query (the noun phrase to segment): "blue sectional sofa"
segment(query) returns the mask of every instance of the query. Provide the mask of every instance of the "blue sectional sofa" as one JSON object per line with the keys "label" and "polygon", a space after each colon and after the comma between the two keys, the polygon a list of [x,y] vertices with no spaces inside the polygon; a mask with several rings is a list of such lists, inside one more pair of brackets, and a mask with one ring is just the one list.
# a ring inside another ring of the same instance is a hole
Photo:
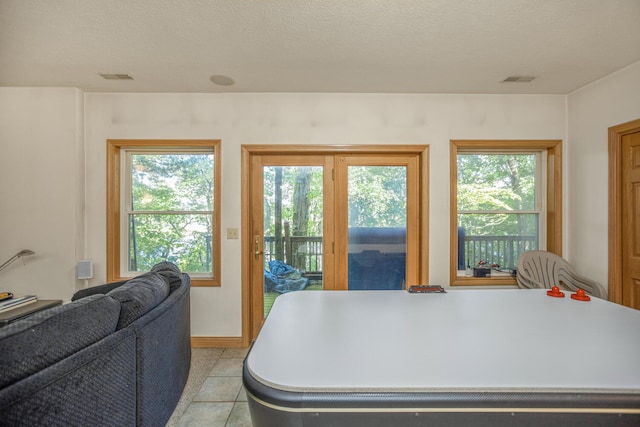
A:
{"label": "blue sectional sofa", "polygon": [[40,312],[0,329],[0,426],[164,426],[170,417],[180,397],[188,377],[191,356],[190,337],[190,278],[171,263],[156,264],[150,272],[127,281],[88,288],[76,293],[70,303]]}

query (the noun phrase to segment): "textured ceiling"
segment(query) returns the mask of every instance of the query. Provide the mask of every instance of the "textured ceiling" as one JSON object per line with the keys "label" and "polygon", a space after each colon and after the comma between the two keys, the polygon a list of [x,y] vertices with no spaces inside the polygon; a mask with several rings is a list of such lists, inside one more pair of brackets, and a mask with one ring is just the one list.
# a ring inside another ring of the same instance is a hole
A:
{"label": "textured ceiling", "polygon": [[[640,0],[305,0],[0,0],[0,86],[38,86],[77,87],[87,91],[145,92],[370,92],[379,93],[568,93],[606,75],[640,60]],[[532,83],[500,83],[510,75],[531,75],[537,77]],[[217,86],[210,81],[211,75],[227,75],[237,82],[232,86]],[[99,73],[128,73],[134,80],[104,80]]]}

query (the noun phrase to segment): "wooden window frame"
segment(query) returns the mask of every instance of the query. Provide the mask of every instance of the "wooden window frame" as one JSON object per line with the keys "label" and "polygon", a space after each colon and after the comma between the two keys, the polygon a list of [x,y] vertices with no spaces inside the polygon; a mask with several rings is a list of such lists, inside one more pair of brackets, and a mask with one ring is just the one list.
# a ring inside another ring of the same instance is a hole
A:
{"label": "wooden window frame", "polygon": [[122,275],[120,266],[121,236],[120,228],[121,212],[121,166],[123,151],[138,148],[174,148],[178,149],[199,148],[211,148],[214,153],[214,167],[213,236],[212,240],[213,254],[213,277],[191,277],[191,285],[195,287],[201,286],[216,287],[221,286],[221,256],[220,214],[221,152],[221,140],[144,140],[128,139],[126,140],[107,140],[107,182],[106,223],[107,269],[106,274],[108,282],[129,279]]}
{"label": "wooden window frame", "polygon": [[534,150],[546,152],[546,218],[546,251],[562,256],[562,140],[450,140],[450,286],[517,286],[516,279],[512,277],[493,277],[489,278],[465,277],[458,276],[457,271],[458,240],[457,221],[457,156],[459,151],[470,150]]}

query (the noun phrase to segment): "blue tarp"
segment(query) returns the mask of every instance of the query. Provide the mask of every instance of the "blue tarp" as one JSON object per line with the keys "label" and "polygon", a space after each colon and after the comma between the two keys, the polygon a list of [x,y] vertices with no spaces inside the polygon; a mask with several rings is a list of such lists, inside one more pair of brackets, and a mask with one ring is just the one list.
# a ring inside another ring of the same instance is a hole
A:
{"label": "blue tarp", "polygon": [[264,270],[264,292],[270,292],[285,293],[305,289],[309,283],[309,279],[302,277],[302,273],[299,271],[281,261],[274,260],[269,262],[269,270]]}

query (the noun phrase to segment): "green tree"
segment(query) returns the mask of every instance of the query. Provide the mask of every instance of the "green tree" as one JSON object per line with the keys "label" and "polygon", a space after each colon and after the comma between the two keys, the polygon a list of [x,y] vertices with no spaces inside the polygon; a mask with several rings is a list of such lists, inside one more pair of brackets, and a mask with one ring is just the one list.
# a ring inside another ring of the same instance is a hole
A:
{"label": "green tree", "polygon": [[164,260],[176,263],[183,271],[198,272],[212,272],[212,246],[213,176],[213,154],[190,153],[186,154],[132,154],[131,165],[131,202],[134,213],[130,217],[130,268],[134,271],[147,271],[156,263]]}
{"label": "green tree", "polygon": [[[273,255],[276,259],[285,260],[284,249],[280,247],[286,223],[290,226],[291,236],[319,237],[323,236],[323,184],[323,168],[319,166],[268,166],[263,169],[264,230],[265,236],[273,236],[276,242]],[[406,167],[373,166],[353,167],[349,167],[349,227],[401,227],[406,225]],[[301,268],[305,265],[305,253],[293,244],[290,250],[293,259],[288,260],[294,267]]]}
{"label": "green tree", "polygon": [[350,166],[348,180],[349,194],[349,227],[400,227],[406,225],[406,168],[399,166]]}
{"label": "green tree", "polygon": [[535,207],[536,154],[459,154],[457,160],[458,180],[457,195],[458,211],[481,211],[477,213],[458,214],[459,226],[464,227],[468,235],[536,235],[537,222],[536,215],[517,213],[524,210],[533,211]]}

